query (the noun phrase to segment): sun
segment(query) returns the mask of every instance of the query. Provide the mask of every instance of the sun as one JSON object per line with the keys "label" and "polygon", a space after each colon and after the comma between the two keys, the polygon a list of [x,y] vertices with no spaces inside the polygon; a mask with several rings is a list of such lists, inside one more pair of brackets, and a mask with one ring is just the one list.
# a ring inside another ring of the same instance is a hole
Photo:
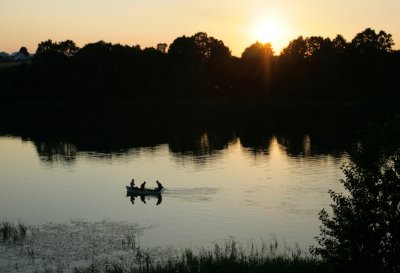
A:
{"label": "sun", "polygon": [[285,45],[288,41],[288,34],[289,36],[288,30],[283,22],[280,18],[270,16],[267,18],[265,17],[254,21],[251,25],[249,33],[251,37],[250,38],[254,41],[258,41],[262,43],[271,43],[273,48],[276,52],[280,52]]}
{"label": "sun", "polygon": [[257,24],[254,29],[254,34],[253,34],[255,39],[263,43],[265,43],[269,42],[274,45],[280,42],[280,38],[281,38],[283,34],[283,30],[281,26],[276,22],[272,21],[264,21]]}

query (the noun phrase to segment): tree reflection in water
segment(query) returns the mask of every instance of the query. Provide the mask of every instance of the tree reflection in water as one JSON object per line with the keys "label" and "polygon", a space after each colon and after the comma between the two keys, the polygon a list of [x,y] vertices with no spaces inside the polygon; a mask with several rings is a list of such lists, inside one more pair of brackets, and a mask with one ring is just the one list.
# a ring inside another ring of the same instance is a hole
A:
{"label": "tree reflection in water", "polygon": [[21,115],[10,118],[1,117],[0,135],[10,135],[20,137],[24,140],[32,141],[42,162],[49,165],[56,163],[73,164],[77,157],[81,156],[96,160],[104,160],[137,155],[142,147],[150,151],[158,149],[162,146],[167,145],[169,152],[175,160],[180,161],[192,160],[196,165],[203,165],[211,158],[218,158],[220,152],[228,148],[229,144],[239,141],[243,148],[254,153],[268,153],[272,140],[276,139],[278,143],[289,156],[309,156],[329,154],[335,156],[342,154],[355,136],[358,128],[363,124],[358,116],[353,118],[343,117],[346,113],[336,112],[322,114],[318,113],[301,112],[292,114],[290,109],[286,112],[259,112],[249,113],[239,112],[235,114],[229,111],[221,111],[198,112],[181,109],[174,113],[169,110],[167,115],[161,111],[147,115],[137,112],[119,112],[112,114],[100,111],[91,113],[81,112],[70,114],[66,114],[57,120],[49,114],[46,119]]}

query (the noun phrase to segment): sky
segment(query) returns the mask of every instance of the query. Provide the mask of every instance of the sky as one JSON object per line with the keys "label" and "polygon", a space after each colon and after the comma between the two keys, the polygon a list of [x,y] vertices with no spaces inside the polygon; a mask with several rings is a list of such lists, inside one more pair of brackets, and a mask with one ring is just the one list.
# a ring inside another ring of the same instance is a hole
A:
{"label": "sky", "polygon": [[54,41],[73,40],[80,48],[87,43],[102,40],[108,42],[135,45],[139,44],[142,48],[155,46],[159,43],[171,44],[174,39],[183,35],[190,36],[200,31],[223,41],[231,50],[233,55],[240,56],[244,49],[256,41],[271,42],[276,54],[292,40],[301,35],[306,36],[314,35],[333,38],[338,34],[342,34],[347,40],[351,40],[356,34],[368,27],[392,34],[397,49],[400,48],[400,0],[251,0],[81,0],[0,0],[0,51],[11,53],[19,50],[20,46],[26,46],[31,53],[35,52],[39,42],[50,39]]}

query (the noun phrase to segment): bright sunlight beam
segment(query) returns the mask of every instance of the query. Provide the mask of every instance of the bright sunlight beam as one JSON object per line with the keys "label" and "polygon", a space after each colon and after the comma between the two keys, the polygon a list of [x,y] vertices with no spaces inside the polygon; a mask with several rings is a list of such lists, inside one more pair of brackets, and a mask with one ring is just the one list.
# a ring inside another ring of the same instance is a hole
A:
{"label": "bright sunlight beam", "polygon": [[262,42],[263,43],[271,42],[273,44],[277,42],[281,36],[282,35],[280,27],[274,22],[263,22],[255,28],[255,33],[254,33],[258,41]]}
{"label": "bright sunlight beam", "polygon": [[263,18],[253,23],[253,26],[250,31],[251,33],[251,37],[254,41],[258,41],[262,43],[266,43],[270,42],[275,50],[279,52],[286,43],[287,35],[287,30],[285,26],[281,21],[276,18]]}

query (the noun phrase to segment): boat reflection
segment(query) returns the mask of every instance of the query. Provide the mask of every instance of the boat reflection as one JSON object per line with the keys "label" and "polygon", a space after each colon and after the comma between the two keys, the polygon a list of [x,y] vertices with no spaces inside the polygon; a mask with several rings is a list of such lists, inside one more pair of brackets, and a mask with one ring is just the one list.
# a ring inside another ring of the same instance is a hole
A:
{"label": "boat reflection", "polygon": [[161,193],[157,194],[153,194],[139,193],[131,192],[127,191],[126,197],[130,197],[130,202],[131,202],[133,206],[137,197],[138,198],[139,197],[142,203],[147,204],[146,201],[146,197],[147,199],[147,200],[152,199],[157,199],[156,205],[160,205],[162,201],[162,195]]}

